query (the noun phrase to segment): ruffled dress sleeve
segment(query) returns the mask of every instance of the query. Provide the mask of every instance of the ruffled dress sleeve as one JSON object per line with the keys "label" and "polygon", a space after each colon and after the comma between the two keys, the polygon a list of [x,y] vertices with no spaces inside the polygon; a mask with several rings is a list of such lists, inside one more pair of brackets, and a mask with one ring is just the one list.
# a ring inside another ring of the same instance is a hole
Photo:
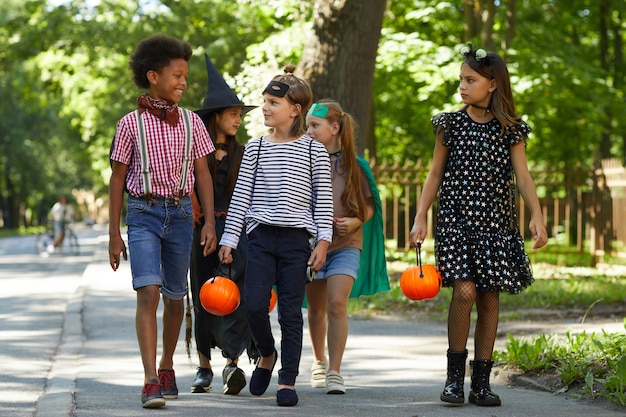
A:
{"label": "ruffled dress sleeve", "polygon": [[451,114],[447,112],[443,112],[431,118],[431,122],[433,125],[433,130],[435,135],[438,135],[442,130],[444,134],[443,137],[443,143],[445,146],[449,146],[449,141],[451,137]]}
{"label": "ruffled dress sleeve", "polygon": [[508,128],[506,133],[508,137],[508,141],[509,145],[513,145],[518,143],[522,141],[526,144],[528,139],[528,136],[531,131],[531,129],[529,125],[522,121],[520,124],[515,125]]}

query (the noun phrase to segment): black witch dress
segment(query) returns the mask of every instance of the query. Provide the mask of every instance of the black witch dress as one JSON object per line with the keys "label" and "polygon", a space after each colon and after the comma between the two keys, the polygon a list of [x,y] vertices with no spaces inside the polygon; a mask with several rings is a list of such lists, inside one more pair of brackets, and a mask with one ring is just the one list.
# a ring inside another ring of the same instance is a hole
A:
{"label": "black witch dress", "polygon": [[531,128],[523,122],[509,129],[503,135],[501,125],[495,118],[487,123],[476,123],[464,109],[455,112],[442,113],[432,119],[435,132],[443,131],[443,145],[448,148],[449,154],[439,195],[439,210],[435,238],[435,248],[437,265],[442,275],[444,286],[451,286],[455,280],[472,280],[479,292],[489,291],[518,293],[534,281],[529,259],[524,248],[524,242],[519,230],[515,208],[515,184],[510,152],[510,146],[526,140]]}

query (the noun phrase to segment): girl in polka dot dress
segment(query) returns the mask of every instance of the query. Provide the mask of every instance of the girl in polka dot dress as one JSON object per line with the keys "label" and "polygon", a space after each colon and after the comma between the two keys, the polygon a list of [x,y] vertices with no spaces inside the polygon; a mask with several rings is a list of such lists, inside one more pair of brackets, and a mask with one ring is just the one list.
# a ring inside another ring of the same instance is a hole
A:
{"label": "girl in polka dot dress", "polygon": [[500,292],[518,293],[533,282],[532,270],[519,229],[515,212],[515,182],[531,213],[529,228],[535,238],[534,250],[547,244],[547,235],[541,210],[533,182],[527,166],[525,146],[530,127],[517,116],[506,64],[498,54],[468,45],[461,50],[464,56],[460,71],[459,89],[464,106],[456,112],[442,113],[432,119],[436,138],[432,166],[425,182],[409,238],[413,248],[422,243],[427,231],[426,214],[439,192],[439,211],[435,239],[436,260],[445,285],[453,288],[448,318],[448,359],[447,378],[440,400],[450,403],[464,403],[465,362],[468,355],[466,347],[470,326],[470,313],[475,302],[478,315],[474,336],[475,344],[474,360],[469,363],[472,369],[469,402],[481,406],[500,406],[500,397],[491,391],[489,377],[493,363],[492,356],[498,323]]}

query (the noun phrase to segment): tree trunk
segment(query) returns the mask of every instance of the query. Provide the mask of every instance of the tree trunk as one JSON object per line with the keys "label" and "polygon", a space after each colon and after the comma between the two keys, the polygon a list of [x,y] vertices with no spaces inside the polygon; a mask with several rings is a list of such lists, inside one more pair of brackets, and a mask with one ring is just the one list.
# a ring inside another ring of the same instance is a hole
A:
{"label": "tree trunk", "polygon": [[477,36],[480,36],[480,45],[473,45],[477,47],[491,50],[495,50],[494,30],[493,30],[496,14],[496,4],[495,0],[464,0],[463,5],[464,34],[466,43]]}
{"label": "tree trunk", "polygon": [[18,210],[16,201],[15,196],[15,188],[9,174],[9,169],[10,168],[6,167],[4,172],[6,189],[6,197],[4,201],[3,216],[4,228],[11,229],[18,227]]}
{"label": "tree trunk", "polygon": [[[619,10],[616,13],[615,21],[613,26],[614,40],[614,78],[613,76],[615,90],[622,91],[624,84],[624,78],[626,71],[623,52],[624,50],[624,44],[622,32],[623,23],[622,14]],[[622,159],[625,164],[626,162],[626,136],[622,130],[617,134],[621,135],[622,147]]]}
{"label": "tree trunk", "polygon": [[315,100],[327,98],[337,100],[346,111],[352,115],[360,128],[357,134],[357,150],[362,153],[367,146],[371,156],[375,153],[372,124],[372,93],[373,79],[378,46],[386,4],[386,0],[338,0],[330,2],[326,0],[316,0],[313,19],[313,32],[304,48],[302,59],[298,67],[298,72],[311,84]]}
{"label": "tree trunk", "polygon": [[[608,73],[610,72],[609,55],[609,22],[611,18],[610,15],[610,0],[601,0],[599,4],[599,57],[601,68]],[[609,133],[610,130],[603,129],[605,131],[601,134],[600,153],[600,159],[606,159],[610,158],[611,141]],[[611,106],[606,106],[607,115],[609,120],[605,124],[610,124]]]}
{"label": "tree trunk", "polygon": [[503,51],[507,51],[513,40],[515,36],[516,23],[517,13],[517,5],[516,0],[509,0],[507,8],[506,16],[507,16],[505,24],[505,36],[503,41],[500,46]]}
{"label": "tree trunk", "polygon": [[474,37],[478,33],[477,26],[478,26],[477,21],[475,14],[475,0],[464,0],[463,5],[463,15],[464,25],[463,23],[465,41],[468,41]]}
{"label": "tree trunk", "polygon": [[496,11],[495,0],[487,0],[483,12],[481,30],[481,37],[482,47],[488,50],[495,50],[494,29],[493,31]]}

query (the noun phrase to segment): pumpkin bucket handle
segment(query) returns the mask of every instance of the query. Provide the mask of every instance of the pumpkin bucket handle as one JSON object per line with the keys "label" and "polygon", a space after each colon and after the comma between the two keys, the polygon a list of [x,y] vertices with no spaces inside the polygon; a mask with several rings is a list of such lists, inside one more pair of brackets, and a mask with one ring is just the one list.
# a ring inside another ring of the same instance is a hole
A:
{"label": "pumpkin bucket handle", "polygon": [[[218,266],[215,270],[213,275],[208,281],[214,282],[215,279],[218,275],[218,270],[219,272],[223,264],[221,260]],[[232,274],[232,263],[229,263],[228,266],[228,274],[227,278],[231,279],[232,280],[231,276]]]}
{"label": "pumpkin bucket handle", "polygon": [[422,278],[424,277],[422,269],[421,250],[421,243],[419,242],[417,242],[416,253],[416,263],[419,267],[420,273],[419,275],[421,279]]}

